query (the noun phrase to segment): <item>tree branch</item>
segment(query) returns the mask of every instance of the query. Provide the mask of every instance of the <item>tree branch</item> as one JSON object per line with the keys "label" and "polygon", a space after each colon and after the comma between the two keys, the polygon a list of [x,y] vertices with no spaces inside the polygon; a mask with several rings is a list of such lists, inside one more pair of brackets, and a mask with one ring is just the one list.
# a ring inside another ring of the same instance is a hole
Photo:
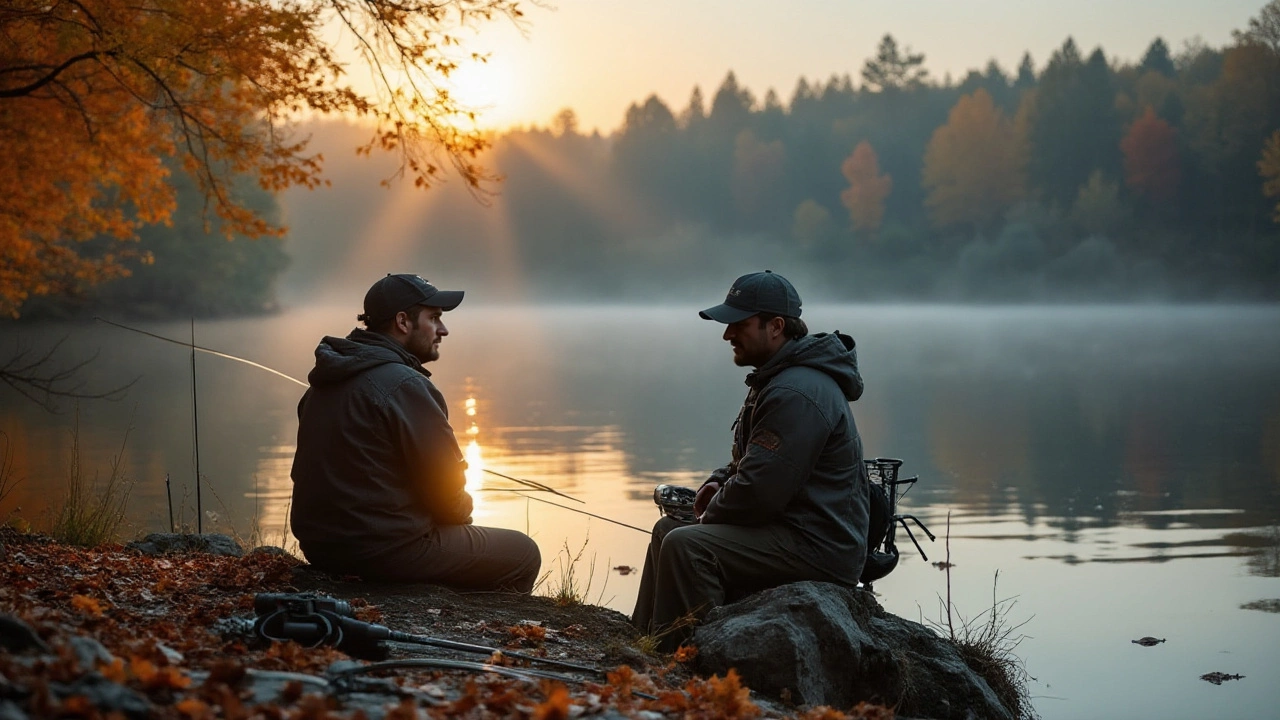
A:
{"label": "tree branch", "polygon": [[111,389],[99,391],[83,389],[85,384],[80,372],[98,358],[98,351],[90,356],[60,369],[52,366],[54,356],[67,337],[63,337],[42,353],[36,354],[26,349],[19,349],[0,368],[0,381],[51,413],[61,412],[56,401],[63,399],[95,399],[118,400],[124,397],[140,376],[123,385]]}
{"label": "tree branch", "polygon": [[0,98],[7,98],[22,97],[32,94],[53,81],[63,72],[75,64],[89,60],[95,60],[102,56],[114,56],[115,52],[101,51],[89,51],[72,57],[50,71],[45,76],[27,85],[14,88],[0,89]]}

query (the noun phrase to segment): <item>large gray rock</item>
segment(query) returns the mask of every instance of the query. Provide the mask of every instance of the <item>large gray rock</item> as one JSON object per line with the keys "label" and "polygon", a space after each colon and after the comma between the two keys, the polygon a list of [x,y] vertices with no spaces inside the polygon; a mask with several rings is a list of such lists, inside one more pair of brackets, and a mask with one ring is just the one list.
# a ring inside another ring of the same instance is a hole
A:
{"label": "large gray rock", "polygon": [[826,583],[802,582],[762,591],[739,602],[713,609],[694,633],[693,642],[698,648],[697,671],[722,675],[733,667],[752,690],[797,703],[847,709],[863,701],[894,707],[899,715],[947,720],[1003,720],[1013,718],[987,683],[966,666],[955,645],[922,625],[886,613],[870,593]]}
{"label": "large gray rock", "polygon": [[146,555],[160,555],[177,552],[203,552],[215,555],[242,557],[244,552],[234,539],[224,534],[207,533],[203,534],[159,533],[151,533],[141,540],[127,543],[126,547]]}

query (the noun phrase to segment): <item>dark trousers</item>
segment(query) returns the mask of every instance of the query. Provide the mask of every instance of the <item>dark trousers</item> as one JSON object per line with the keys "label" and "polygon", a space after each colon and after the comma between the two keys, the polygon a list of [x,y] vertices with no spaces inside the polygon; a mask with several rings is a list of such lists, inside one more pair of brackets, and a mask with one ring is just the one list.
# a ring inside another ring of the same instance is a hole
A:
{"label": "dark trousers", "polygon": [[659,648],[670,652],[690,635],[692,624],[712,608],[762,589],[805,580],[830,580],[831,574],[803,559],[797,550],[799,540],[791,529],[778,525],[755,526],[686,524],[664,516],[655,524],[645,562],[632,622],[643,633],[660,635]]}
{"label": "dark trousers", "polygon": [[469,525],[445,525],[436,528],[426,536],[401,547],[372,554],[353,554],[338,548],[303,548],[309,562],[326,572],[357,575],[364,579],[374,581],[434,583],[460,589],[477,590],[508,590],[529,593],[536,582],[541,564],[540,551],[532,539],[518,531]]}

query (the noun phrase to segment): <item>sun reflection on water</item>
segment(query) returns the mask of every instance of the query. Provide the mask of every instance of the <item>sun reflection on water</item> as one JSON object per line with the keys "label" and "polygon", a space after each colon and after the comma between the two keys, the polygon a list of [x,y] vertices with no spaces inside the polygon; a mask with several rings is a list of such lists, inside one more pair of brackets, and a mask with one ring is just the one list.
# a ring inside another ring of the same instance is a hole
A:
{"label": "sun reflection on water", "polygon": [[464,402],[465,414],[470,420],[465,433],[470,439],[464,450],[464,458],[467,464],[467,468],[464,473],[466,478],[466,489],[473,497],[477,506],[481,503],[478,493],[482,486],[485,464],[482,447],[479,441],[480,430],[476,419],[478,403],[474,393],[469,393]]}
{"label": "sun reflection on water", "polygon": [[471,439],[463,452],[468,466],[465,471],[466,483],[466,490],[474,495],[480,489],[482,485],[485,462],[483,457],[482,448],[476,439]]}

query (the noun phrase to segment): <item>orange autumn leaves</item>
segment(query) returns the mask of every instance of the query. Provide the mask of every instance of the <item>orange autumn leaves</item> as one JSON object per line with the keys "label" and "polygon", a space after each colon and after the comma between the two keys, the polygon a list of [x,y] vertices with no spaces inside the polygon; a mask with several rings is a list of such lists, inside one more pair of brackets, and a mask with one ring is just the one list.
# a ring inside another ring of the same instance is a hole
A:
{"label": "orange autumn leaves", "polygon": [[[248,175],[268,190],[321,184],[321,160],[289,133],[288,122],[302,113],[345,113],[368,118],[376,124],[370,144],[399,152],[405,169],[419,185],[432,184],[440,169],[439,152],[473,185],[485,176],[473,159],[488,141],[477,131],[459,130],[449,119],[466,113],[433,83],[456,67],[450,53],[459,44],[451,29],[500,15],[521,15],[511,0],[451,0],[441,3],[317,0],[282,3],[265,0],[88,0],[72,3],[14,0],[0,5],[0,255],[0,314],[15,315],[28,297],[63,292],[124,274],[138,251],[129,243],[142,223],[168,222],[176,206],[168,174],[180,170],[194,176],[221,231],[229,237],[279,234],[281,230],[254,214],[233,192],[233,178]],[[406,78],[363,94],[344,84],[349,58],[340,63],[327,43],[330,20],[366,40],[363,63],[383,62],[387,77]]]}
{"label": "orange autumn leaves", "polygon": [[856,230],[865,230],[873,233],[879,230],[883,220],[886,199],[893,187],[892,178],[880,172],[877,156],[869,143],[863,140],[842,164],[841,171],[850,185],[841,194],[841,202],[849,212],[852,227]]}

